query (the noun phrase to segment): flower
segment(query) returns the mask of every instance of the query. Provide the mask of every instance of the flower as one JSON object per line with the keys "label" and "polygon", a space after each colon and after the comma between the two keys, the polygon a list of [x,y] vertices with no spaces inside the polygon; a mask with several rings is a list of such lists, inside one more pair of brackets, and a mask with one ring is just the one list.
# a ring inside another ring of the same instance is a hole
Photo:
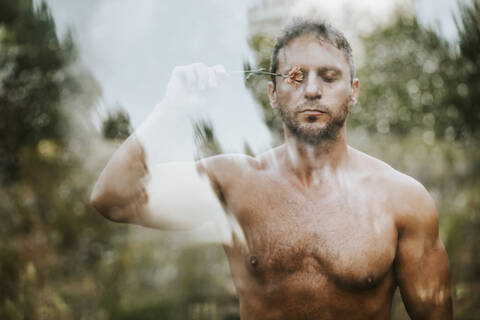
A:
{"label": "flower", "polygon": [[286,76],[284,80],[287,83],[291,85],[292,85],[295,89],[298,85],[303,79],[304,78],[303,73],[299,65],[295,65],[289,72]]}

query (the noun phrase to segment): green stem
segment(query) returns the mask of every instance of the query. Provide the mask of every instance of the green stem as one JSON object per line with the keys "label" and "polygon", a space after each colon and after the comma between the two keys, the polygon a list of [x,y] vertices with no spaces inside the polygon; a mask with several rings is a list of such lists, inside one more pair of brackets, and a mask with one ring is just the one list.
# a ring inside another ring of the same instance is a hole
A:
{"label": "green stem", "polygon": [[246,73],[250,75],[254,74],[258,75],[257,74],[269,75],[280,76],[284,78],[286,78],[289,76],[287,75],[277,73],[273,73],[259,70],[243,70],[241,71],[232,71],[229,73]]}
{"label": "green stem", "polygon": [[281,74],[277,73],[273,73],[264,71],[256,71],[246,70],[245,73],[260,74],[269,75],[280,76],[284,78],[288,77],[288,75]]}

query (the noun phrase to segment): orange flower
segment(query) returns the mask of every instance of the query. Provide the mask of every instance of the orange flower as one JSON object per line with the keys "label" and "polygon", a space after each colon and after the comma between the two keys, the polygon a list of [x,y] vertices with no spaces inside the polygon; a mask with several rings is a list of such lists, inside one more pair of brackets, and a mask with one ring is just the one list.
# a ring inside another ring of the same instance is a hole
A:
{"label": "orange flower", "polygon": [[304,78],[303,73],[299,65],[295,65],[289,72],[287,76],[286,74],[284,81],[289,84],[291,84],[295,89],[303,79]]}

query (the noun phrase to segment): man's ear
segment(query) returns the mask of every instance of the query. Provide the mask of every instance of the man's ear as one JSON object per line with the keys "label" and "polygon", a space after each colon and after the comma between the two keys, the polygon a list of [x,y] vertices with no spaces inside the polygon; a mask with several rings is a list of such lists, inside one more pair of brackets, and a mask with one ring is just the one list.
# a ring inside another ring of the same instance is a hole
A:
{"label": "man's ear", "polygon": [[351,93],[350,104],[352,108],[356,103],[357,103],[359,94],[360,83],[358,78],[354,78],[352,82],[352,95]]}
{"label": "man's ear", "polygon": [[278,109],[278,106],[277,93],[274,87],[273,82],[269,81],[268,84],[268,95],[271,107],[273,108],[271,109]]}

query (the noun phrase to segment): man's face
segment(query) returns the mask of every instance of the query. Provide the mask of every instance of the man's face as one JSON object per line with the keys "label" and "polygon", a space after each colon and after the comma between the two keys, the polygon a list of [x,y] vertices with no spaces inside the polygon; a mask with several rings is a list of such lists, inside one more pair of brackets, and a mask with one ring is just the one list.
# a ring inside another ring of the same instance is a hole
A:
{"label": "man's face", "polygon": [[279,110],[283,121],[292,134],[303,141],[314,146],[322,142],[335,139],[339,130],[343,127],[350,108],[354,105],[358,94],[358,79],[350,80],[350,66],[344,53],[328,42],[319,40],[311,35],[304,35],[293,40],[279,52],[277,73],[286,74],[296,65],[300,66],[304,78],[297,86],[287,83],[280,77],[276,77],[276,91],[273,87],[273,83],[269,83],[269,96],[272,107]]}

